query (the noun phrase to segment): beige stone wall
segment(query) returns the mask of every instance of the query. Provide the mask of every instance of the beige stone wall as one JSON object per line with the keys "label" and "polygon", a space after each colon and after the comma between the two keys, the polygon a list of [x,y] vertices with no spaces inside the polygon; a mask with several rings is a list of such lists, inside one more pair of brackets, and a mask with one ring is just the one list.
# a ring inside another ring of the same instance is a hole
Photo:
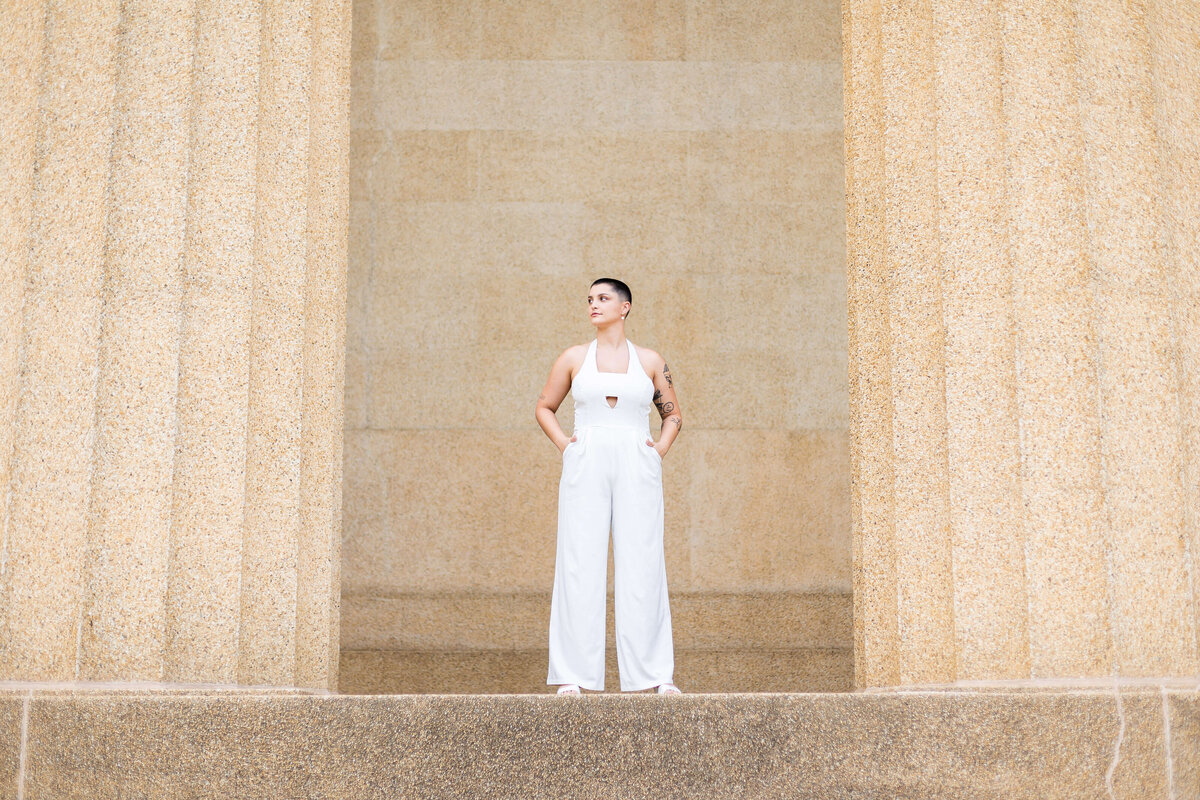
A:
{"label": "beige stone wall", "polygon": [[0,391],[0,677],[7,680],[166,681],[335,687],[337,666],[349,82],[349,5],[341,0],[305,3],[109,0],[69,3],[20,0],[6,4],[0,29]]}
{"label": "beige stone wall", "polygon": [[[533,420],[534,402],[560,350],[593,337],[583,304],[591,279],[609,274],[627,281],[635,292],[627,336],[667,357],[687,422],[665,462],[667,571],[678,614],[677,648],[821,647],[849,655],[850,546],[840,10],[836,0],[714,2],[710,0],[576,0],[510,3],[481,0],[358,0],[354,3],[350,287],[347,348],[343,646],[368,682],[395,651],[522,650],[544,649],[553,569],[559,455]],[[569,397],[558,416],[569,432],[574,414]]]}
{"label": "beige stone wall", "polygon": [[861,686],[1023,678],[1200,675],[1197,633],[1200,606],[1200,188],[1200,15],[1194,2],[966,2],[887,3],[848,0],[845,15],[852,437],[853,441],[857,684]]}

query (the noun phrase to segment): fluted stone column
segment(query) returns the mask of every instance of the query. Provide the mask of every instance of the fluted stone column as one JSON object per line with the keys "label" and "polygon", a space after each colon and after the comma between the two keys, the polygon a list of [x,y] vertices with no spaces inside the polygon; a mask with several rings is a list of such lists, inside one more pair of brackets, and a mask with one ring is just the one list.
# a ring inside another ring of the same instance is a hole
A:
{"label": "fluted stone column", "polygon": [[857,686],[1038,679],[1200,675],[1200,122],[1200,10],[1186,0],[896,1],[845,0],[844,15]]}
{"label": "fluted stone column", "polygon": [[349,84],[349,0],[169,0],[18,1],[7,5],[0,31],[0,450],[0,511],[4,549],[0,569],[0,681],[140,681],[336,688],[338,628]]}

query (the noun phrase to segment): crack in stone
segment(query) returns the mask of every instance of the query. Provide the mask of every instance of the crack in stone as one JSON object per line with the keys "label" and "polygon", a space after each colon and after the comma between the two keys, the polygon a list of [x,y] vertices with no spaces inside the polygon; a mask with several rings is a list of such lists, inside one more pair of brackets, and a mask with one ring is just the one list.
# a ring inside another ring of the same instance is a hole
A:
{"label": "crack in stone", "polygon": [[1119,684],[1114,678],[1114,688],[1119,725],[1116,741],[1114,747],[1113,759],[1109,766],[1105,776],[1105,785],[1108,796],[1116,800],[1113,779],[1116,769],[1120,761],[1120,754],[1126,727],[1126,722]]}

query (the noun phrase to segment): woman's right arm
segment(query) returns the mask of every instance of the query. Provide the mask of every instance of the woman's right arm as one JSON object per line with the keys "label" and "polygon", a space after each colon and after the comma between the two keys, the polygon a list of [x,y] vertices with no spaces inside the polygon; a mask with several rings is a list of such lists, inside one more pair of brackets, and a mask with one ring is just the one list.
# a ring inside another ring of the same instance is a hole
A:
{"label": "woman's right arm", "polygon": [[535,415],[539,425],[561,452],[575,437],[567,437],[558,422],[556,413],[571,387],[571,372],[576,363],[578,356],[576,352],[580,346],[573,346],[562,353],[552,367],[547,381],[537,400]]}

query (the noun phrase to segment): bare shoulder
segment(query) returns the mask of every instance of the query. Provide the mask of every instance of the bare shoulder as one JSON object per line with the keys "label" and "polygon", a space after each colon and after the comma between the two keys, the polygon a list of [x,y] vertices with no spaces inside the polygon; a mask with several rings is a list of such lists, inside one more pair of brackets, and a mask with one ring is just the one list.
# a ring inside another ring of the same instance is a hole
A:
{"label": "bare shoulder", "polygon": [[559,360],[574,366],[581,364],[586,355],[588,346],[587,344],[578,344],[567,347],[559,356]]}
{"label": "bare shoulder", "polygon": [[656,374],[664,370],[665,364],[664,358],[656,351],[652,349],[637,345],[637,350],[640,362],[645,370],[652,375]]}
{"label": "bare shoulder", "polygon": [[645,365],[649,366],[653,365],[657,368],[662,366],[665,362],[664,358],[656,351],[652,349],[643,346],[637,345],[637,349],[639,358]]}
{"label": "bare shoulder", "polygon": [[587,344],[580,344],[567,347],[560,355],[556,361],[556,365],[562,365],[566,367],[572,377],[576,373],[586,357],[588,346]]}

